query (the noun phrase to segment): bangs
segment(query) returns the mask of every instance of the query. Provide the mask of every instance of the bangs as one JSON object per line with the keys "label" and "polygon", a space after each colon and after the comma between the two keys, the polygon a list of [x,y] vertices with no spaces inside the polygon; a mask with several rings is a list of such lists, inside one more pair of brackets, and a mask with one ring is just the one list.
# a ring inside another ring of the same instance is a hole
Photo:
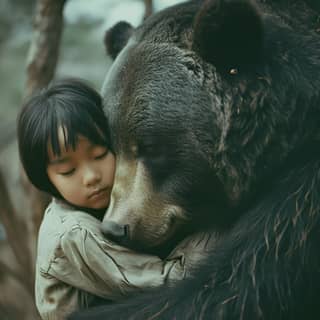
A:
{"label": "bangs", "polygon": [[50,121],[46,122],[51,126],[46,130],[49,134],[46,141],[51,144],[52,149],[54,156],[61,156],[61,146],[59,138],[59,128],[62,128],[64,139],[64,147],[67,151],[70,147],[75,150],[78,141],[79,135],[81,135],[88,139],[92,143],[98,145],[106,146],[110,149],[110,140],[108,126],[105,116],[102,110],[93,105],[82,97],[81,101],[69,103],[62,99],[58,103],[54,102],[56,106],[48,108],[48,116]]}

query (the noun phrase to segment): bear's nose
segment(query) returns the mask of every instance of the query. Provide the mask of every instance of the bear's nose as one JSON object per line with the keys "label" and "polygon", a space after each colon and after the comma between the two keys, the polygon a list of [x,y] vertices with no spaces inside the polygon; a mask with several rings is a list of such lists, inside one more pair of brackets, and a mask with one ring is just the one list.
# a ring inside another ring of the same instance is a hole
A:
{"label": "bear's nose", "polygon": [[102,223],[102,231],[105,236],[111,240],[117,243],[124,245],[128,242],[129,238],[129,225],[121,225],[115,222],[110,220],[107,220]]}

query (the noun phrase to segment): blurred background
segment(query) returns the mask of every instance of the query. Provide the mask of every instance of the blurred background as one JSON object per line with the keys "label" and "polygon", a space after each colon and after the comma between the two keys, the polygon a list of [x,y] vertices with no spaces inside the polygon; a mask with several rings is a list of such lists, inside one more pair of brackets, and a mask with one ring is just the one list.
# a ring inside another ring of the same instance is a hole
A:
{"label": "blurred background", "polygon": [[117,21],[126,20],[136,27],[148,16],[153,13],[183,0],[36,0],[0,0],[0,74],[1,78],[0,93],[0,254],[0,320],[31,320],[39,319],[34,303],[34,273],[36,242],[37,233],[44,209],[48,201],[47,196],[37,191],[29,184],[20,167],[17,149],[15,122],[24,97],[30,95],[33,91],[46,85],[55,77],[68,76],[80,77],[88,81],[99,91],[111,61],[105,51],[103,40],[105,31]]}

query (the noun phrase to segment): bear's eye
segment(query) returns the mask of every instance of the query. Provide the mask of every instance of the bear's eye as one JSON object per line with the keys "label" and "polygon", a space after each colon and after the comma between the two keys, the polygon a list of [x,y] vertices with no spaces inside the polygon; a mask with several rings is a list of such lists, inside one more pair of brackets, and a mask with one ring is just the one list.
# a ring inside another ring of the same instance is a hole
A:
{"label": "bear's eye", "polygon": [[144,144],[139,146],[137,151],[138,157],[143,158],[156,158],[162,155],[161,154],[161,153],[158,146],[158,149],[157,146],[153,144]]}
{"label": "bear's eye", "polygon": [[138,148],[137,155],[138,153],[138,158],[142,159],[147,165],[152,163],[152,165],[156,167],[163,166],[165,165],[167,157],[166,150],[159,144],[155,144],[147,143],[149,144],[144,144],[139,146]]}
{"label": "bear's eye", "polygon": [[142,155],[150,157],[157,157],[160,153],[159,154],[159,149],[157,149],[157,147],[153,145],[143,145],[145,146],[141,146],[140,151]]}

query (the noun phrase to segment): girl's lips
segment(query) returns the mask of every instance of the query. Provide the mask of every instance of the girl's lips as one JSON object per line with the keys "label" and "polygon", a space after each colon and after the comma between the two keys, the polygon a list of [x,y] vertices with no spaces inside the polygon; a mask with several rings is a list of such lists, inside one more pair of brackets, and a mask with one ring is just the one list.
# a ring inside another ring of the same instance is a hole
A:
{"label": "girl's lips", "polygon": [[100,189],[95,191],[89,195],[89,198],[92,199],[96,199],[107,195],[108,188],[102,188],[104,189]]}

